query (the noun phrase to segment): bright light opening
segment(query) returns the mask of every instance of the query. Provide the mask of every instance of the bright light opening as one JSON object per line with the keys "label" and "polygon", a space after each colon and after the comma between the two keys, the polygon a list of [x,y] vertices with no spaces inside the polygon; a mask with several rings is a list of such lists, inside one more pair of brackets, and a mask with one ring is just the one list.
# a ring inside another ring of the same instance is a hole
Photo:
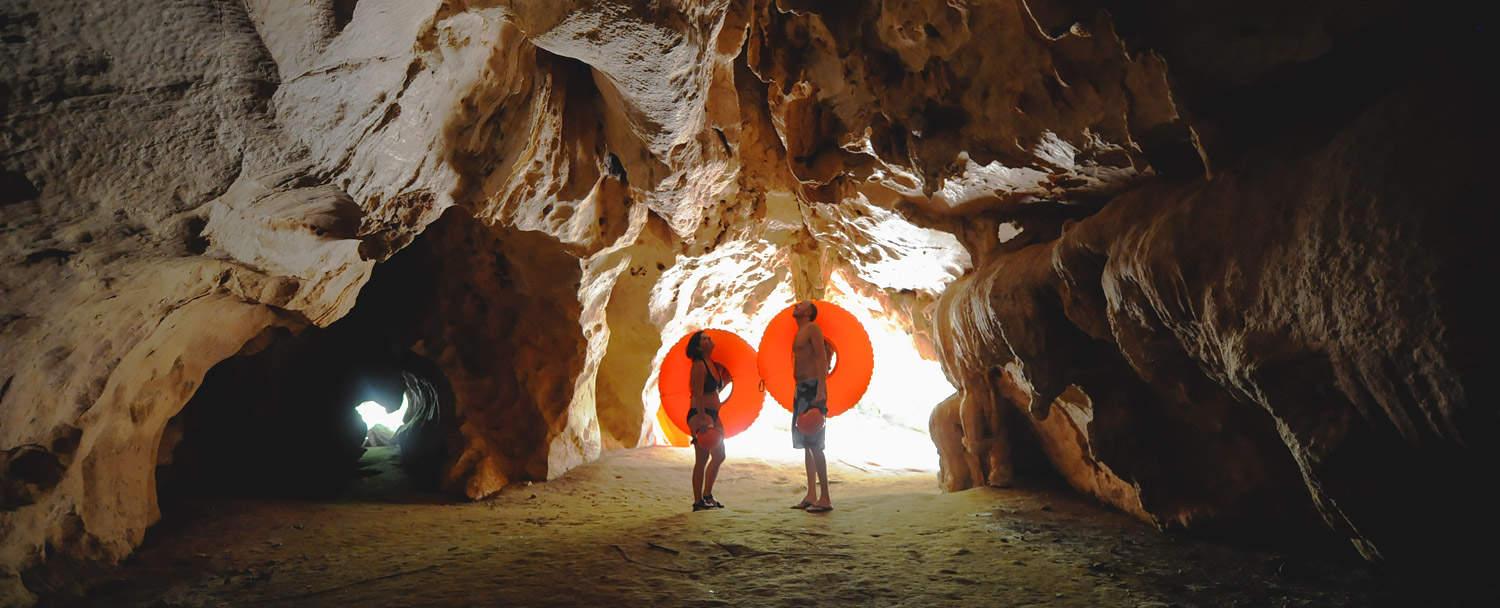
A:
{"label": "bright light opening", "polygon": [[[936,292],[970,267],[967,255],[952,236],[900,226],[890,220],[891,239],[904,234],[913,238],[901,241],[932,255],[900,257],[913,266],[881,266],[873,281],[868,267],[860,273],[861,283],[875,286],[875,290],[856,289],[842,269],[834,272],[823,296],[854,314],[869,332],[875,352],[874,377],[860,404],[828,422],[828,458],[870,470],[938,470],[938,454],[928,432],[928,420],[935,405],[955,392],[936,361],[921,357],[917,340],[887,309],[891,304],[878,289],[915,289]],[[650,309],[663,311],[668,320],[660,327],[663,343],[652,363],[652,370],[641,397],[654,420],[659,406],[657,371],[672,343],[689,332],[708,327],[733,331],[752,345],[758,345],[769,320],[796,300],[790,275],[782,278],[769,290],[764,289],[785,259],[777,255],[777,246],[765,240],[756,243],[733,241],[700,258],[678,261],[652,289]],[[759,416],[750,429],[725,441],[731,458],[746,457],[800,464],[804,455],[791,447],[791,414],[768,396]],[[893,215],[870,205],[870,213],[883,218]],[[657,429],[653,437],[658,444],[666,442],[664,431]],[[720,400],[727,400],[734,387],[723,387]],[[703,297],[678,297],[687,293],[704,293]],[[753,296],[742,290],[753,285]]]}
{"label": "bright light opening", "polygon": [[[913,337],[895,321],[888,318],[881,301],[861,294],[836,271],[826,298],[855,314],[869,334],[875,353],[874,373],[868,389],[856,408],[828,421],[826,454],[829,460],[869,470],[911,470],[934,471],[938,469],[938,454],[928,432],[928,420],[934,406],[955,392],[936,361],[921,358]],[[803,454],[791,446],[792,414],[768,395],[761,413],[750,429],[725,441],[730,455],[802,463]]]}
{"label": "bright light opening", "polygon": [[1007,222],[1001,224],[997,230],[997,235],[998,239],[1001,243],[1005,243],[1019,236],[1024,232],[1024,228],[1015,222]]}
{"label": "bright light opening", "polygon": [[366,401],[360,404],[355,408],[367,426],[367,430],[371,429],[378,425],[386,427],[392,431],[399,430],[407,411],[408,403],[407,396],[403,393],[401,405],[396,411],[387,413],[383,405],[374,401]]}

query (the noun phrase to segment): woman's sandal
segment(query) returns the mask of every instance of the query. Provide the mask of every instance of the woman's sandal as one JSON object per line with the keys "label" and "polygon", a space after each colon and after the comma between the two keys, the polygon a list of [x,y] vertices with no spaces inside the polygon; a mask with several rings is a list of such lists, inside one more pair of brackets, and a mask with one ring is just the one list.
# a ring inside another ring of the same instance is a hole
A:
{"label": "woman's sandal", "polygon": [[804,510],[809,513],[821,513],[831,511],[834,509],[831,505],[827,506],[819,505],[811,505]]}
{"label": "woman's sandal", "polygon": [[814,503],[804,500],[797,504],[790,507],[791,509],[805,510],[809,507]]}
{"label": "woman's sandal", "polygon": [[708,510],[714,508],[714,507],[703,500],[696,501],[692,505],[692,510],[695,512],[704,510]]}
{"label": "woman's sandal", "polygon": [[721,503],[720,503],[710,495],[706,495],[703,497],[703,501],[707,506],[709,508],[717,508],[721,509],[726,507]]}

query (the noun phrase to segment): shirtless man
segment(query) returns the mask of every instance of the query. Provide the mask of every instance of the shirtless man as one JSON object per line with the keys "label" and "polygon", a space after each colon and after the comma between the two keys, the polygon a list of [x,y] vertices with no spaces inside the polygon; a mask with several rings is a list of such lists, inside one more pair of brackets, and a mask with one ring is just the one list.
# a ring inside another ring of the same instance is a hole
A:
{"label": "shirtless man", "polygon": [[[794,423],[800,415],[812,408],[821,409],[826,418],[828,412],[826,384],[829,360],[823,333],[815,322],[818,312],[813,302],[803,301],[794,306],[793,316],[799,326],[793,345],[793,357],[796,392],[794,401],[792,435],[794,448],[804,449],[807,478],[807,493],[803,500],[793,507],[812,512],[824,512],[832,510],[824,449],[825,428],[811,435],[803,435]],[[815,488],[821,491],[821,495],[815,494]]]}

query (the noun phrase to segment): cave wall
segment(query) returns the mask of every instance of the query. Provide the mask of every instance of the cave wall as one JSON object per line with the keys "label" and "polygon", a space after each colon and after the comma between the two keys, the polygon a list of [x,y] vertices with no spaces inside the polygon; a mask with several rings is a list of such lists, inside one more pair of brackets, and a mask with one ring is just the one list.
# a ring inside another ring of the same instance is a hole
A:
{"label": "cave wall", "polygon": [[[1475,490],[1461,480],[1495,463],[1486,438],[1496,431],[1494,411],[1469,393],[1486,390],[1476,355],[1485,319],[1464,306],[1462,270],[1481,252],[1461,205],[1479,185],[1477,155],[1489,135],[1464,126],[1478,111],[1482,94],[1459,86],[1437,96],[1439,78],[1417,80],[1369,106],[1323,145],[1295,156],[1296,143],[1288,143],[1262,161],[1252,152],[1238,171],[1208,184],[1144,189],[1117,200],[1097,216],[1066,232],[1053,263],[1064,278],[1068,315],[1086,327],[1108,326],[1136,373],[1156,386],[1191,386],[1194,368],[1241,403],[1253,404],[1270,414],[1324,520],[1371,559],[1385,557],[1410,567],[1441,547],[1480,546],[1493,541],[1494,531],[1477,516]],[[1132,211],[1153,218],[1127,229]],[[1452,176],[1437,184],[1423,177],[1442,172]]]}
{"label": "cave wall", "polygon": [[[1304,531],[1308,497],[1323,523],[1367,558],[1400,564],[1397,571],[1436,574],[1454,582],[1473,570],[1459,555],[1492,543],[1496,532],[1481,513],[1479,491],[1461,480],[1495,464],[1487,438],[1496,428],[1477,354],[1488,325],[1462,278],[1484,240],[1464,203],[1480,190],[1481,151],[1492,130],[1479,116],[1492,93],[1464,81],[1480,45],[1465,35],[1438,37],[1427,17],[1415,17],[1399,30],[1418,42],[1398,58],[1383,44],[1392,16],[1384,5],[1316,35],[1292,28],[1315,39],[1302,55],[1284,54],[1295,41],[1267,43],[1267,53],[1213,78],[1197,71],[1212,58],[1192,57],[1181,89],[1210,100],[1192,123],[1212,134],[1204,148],[1213,168],[1207,177],[1168,175],[1143,181],[1089,215],[1042,222],[1054,237],[991,248],[978,270],[945,293],[937,321],[943,360],[962,392],[933,415],[948,488],[1006,481],[1005,423],[1032,426],[1057,469],[1075,487],[1158,525],[1210,530],[1232,527],[1241,537]],[[1187,18],[1272,38],[1261,14],[1242,9],[1214,15],[1193,11]],[[1183,32],[1158,27],[1136,34],[1169,54],[1186,52]],[[1343,8],[1324,6],[1316,19],[1333,19]]]}
{"label": "cave wall", "polygon": [[544,235],[520,231],[500,234],[456,209],[445,214],[423,233],[418,267],[434,276],[431,308],[416,331],[415,351],[431,359],[451,383],[462,450],[451,456],[442,480],[443,486],[474,498],[489,496],[515,480],[547,480],[599,455],[600,437],[591,388],[592,373],[584,373],[590,351],[580,328],[579,263]]}
{"label": "cave wall", "polygon": [[[3,82],[4,268],[1,272],[0,443],[5,451],[6,502],[0,514],[0,594],[7,604],[30,602],[19,573],[43,558],[114,561],[130,552],[156,517],[152,473],[162,428],[190,397],[208,369],[270,326],[328,325],[349,310],[372,267],[451,204],[442,125],[458,103],[453,95],[481,73],[462,48],[415,47],[419,31],[466,32],[475,19],[435,20],[437,4],[362,2],[351,22],[335,23],[331,1],[293,8],[277,3],[201,2],[132,6],[104,1],[55,5],[30,2],[6,3]],[[435,159],[425,174],[416,156]]]}
{"label": "cave wall", "polygon": [[1054,36],[1040,30],[1026,1],[993,0],[967,3],[861,2],[834,11],[810,2],[757,1],[745,58],[751,69],[768,83],[768,104],[789,158],[789,167],[809,199],[838,203],[855,191],[869,190],[874,198],[895,198],[933,213],[948,214],[1019,206],[1041,199],[1107,196],[1152,171],[1153,155],[1196,157],[1192,133],[1177,114],[1160,59],[1150,52],[1128,55],[1103,13],[1085,16],[1073,30]]}
{"label": "cave wall", "polygon": [[400,335],[451,379],[458,434],[443,469],[446,488],[478,498],[520,479],[550,479],[610,448],[653,442],[655,363],[675,336],[710,323],[747,332],[791,299],[823,296],[835,278],[881,305],[921,351],[939,359],[957,392],[930,420],[947,489],[1010,482],[1027,438],[1074,486],[1151,523],[1192,528],[1293,525],[1317,514],[1370,557],[1416,557],[1433,546],[1405,522],[1441,520],[1452,537],[1479,520],[1466,489],[1493,460],[1493,391],[1478,377],[1487,327],[1469,287],[1489,211],[1479,179],[1488,131],[1478,33],[1406,2],[1137,3],[1108,0],[858,1],[832,8],[801,0],[548,1],[324,0],[294,5],[270,0],[46,3],[20,0],[0,8],[0,187],[0,497],[0,598],[31,602],[19,575],[49,559],[119,560],[156,518],[152,473],[162,433],[211,368],[272,328],[301,333],[353,316],[378,263],[424,268]]}
{"label": "cave wall", "polygon": [[[29,445],[45,449],[62,473],[44,483],[30,483],[7,467],[0,478],[28,486],[21,501],[7,501],[0,513],[0,592],[8,604],[28,598],[18,572],[44,554],[59,560],[114,560],[130,552],[157,515],[152,474],[163,427],[195,390],[207,369],[267,328],[328,320],[346,311],[373,262],[360,259],[340,217],[347,200],[298,175],[299,154],[272,126],[267,101],[276,77],[246,14],[205,3],[175,3],[151,11],[109,2],[76,3],[62,8],[23,1],[4,7],[8,40],[4,53],[4,174],[9,176],[3,208],[4,268],[0,273],[0,376],[0,443],[6,451]],[[237,239],[278,241],[289,250],[255,262],[234,258]],[[239,212],[240,228],[215,244],[203,236]]]}

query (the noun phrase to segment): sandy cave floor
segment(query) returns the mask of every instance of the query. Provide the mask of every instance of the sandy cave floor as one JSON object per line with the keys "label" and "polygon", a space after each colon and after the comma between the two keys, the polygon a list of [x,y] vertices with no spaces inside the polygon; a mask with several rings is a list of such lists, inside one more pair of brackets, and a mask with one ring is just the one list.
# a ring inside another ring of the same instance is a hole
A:
{"label": "sandy cave floor", "polygon": [[692,454],[686,449],[658,448],[614,452],[553,482],[515,487],[490,500],[463,504],[405,492],[390,448],[366,454],[369,474],[337,501],[193,499],[153,530],[141,550],[74,606],[560,606],[583,605],[666,606],[1360,606],[1382,603],[1370,571],[1347,558],[1281,555],[1165,534],[1065,491],[1031,488],[940,493],[931,472],[866,470],[844,463],[833,464],[835,512],[814,515],[788,509],[804,492],[800,463],[746,459],[728,460],[715,493],[729,508],[693,514],[687,489]]}

